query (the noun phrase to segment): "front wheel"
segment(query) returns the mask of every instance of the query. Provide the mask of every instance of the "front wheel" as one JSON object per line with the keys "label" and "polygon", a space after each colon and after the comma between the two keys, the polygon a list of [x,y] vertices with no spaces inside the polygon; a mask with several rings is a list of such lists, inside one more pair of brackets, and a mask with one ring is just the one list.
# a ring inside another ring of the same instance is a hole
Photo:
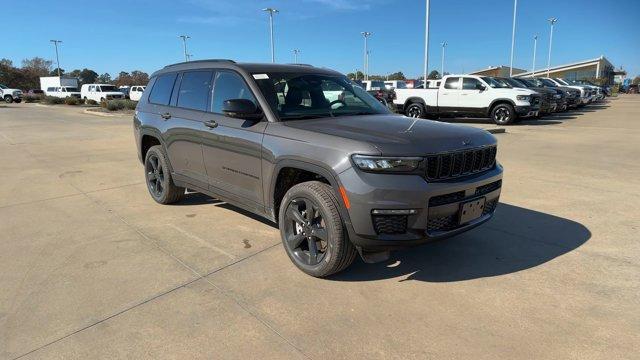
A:
{"label": "front wheel", "polygon": [[4,101],[7,103],[12,103],[13,101],[13,99],[11,95],[7,95],[4,97]]}
{"label": "front wheel", "polygon": [[301,270],[309,275],[316,277],[324,277],[342,271],[354,261],[357,251],[348,238],[338,209],[339,205],[337,197],[331,187],[324,183],[316,181],[310,181],[295,185],[286,193],[281,203],[279,215],[279,226],[284,247],[287,254],[293,263]]}
{"label": "front wheel", "polygon": [[144,165],[145,173],[145,178],[148,190],[153,199],[160,204],[169,204],[174,203],[182,199],[185,193],[185,188],[179,187],[174,184],[164,152],[161,145],[154,145],[146,152]]}
{"label": "front wheel", "polygon": [[513,106],[509,104],[504,103],[497,105],[492,109],[491,116],[494,122],[499,125],[507,125],[513,123],[516,118],[515,110],[514,110]]}

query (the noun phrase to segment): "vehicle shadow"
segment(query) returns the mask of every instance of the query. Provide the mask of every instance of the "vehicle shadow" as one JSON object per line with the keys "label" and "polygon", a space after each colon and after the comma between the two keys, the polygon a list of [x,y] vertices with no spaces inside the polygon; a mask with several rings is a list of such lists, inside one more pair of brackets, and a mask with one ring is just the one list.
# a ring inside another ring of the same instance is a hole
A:
{"label": "vehicle shadow", "polygon": [[[546,116],[540,119],[529,118],[525,118],[519,121],[506,126],[510,127],[524,125],[552,125],[561,124],[563,120],[568,120],[576,118],[576,117],[568,114],[560,116],[555,114],[553,115]],[[491,119],[477,118],[440,118],[439,121],[452,123],[457,124],[485,124],[490,125],[501,126],[495,124]]]}
{"label": "vehicle shadow", "polygon": [[276,224],[258,215],[256,215],[248,211],[202,193],[188,191],[184,199],[176,203],[170,204],[173,206],[184,206],[203,205],[207,204],[233,211],[240,214],[262,223],[278,229]]}
{"label": "vehicle shadow", "polygon": [[390,261],[374,264],[366,264],[358,259],[348,270],[330,277],[331,281],[367,281],[403,277],[402,281],[414,280],[430,282],[453,282],[504,275],[536,267],[576,249],[590,239],[591,233],[585,226],[574,221],[548,214],[507,204],[500,204],[493,219],[489,222],[464,234],[448,239],[392,253]]}

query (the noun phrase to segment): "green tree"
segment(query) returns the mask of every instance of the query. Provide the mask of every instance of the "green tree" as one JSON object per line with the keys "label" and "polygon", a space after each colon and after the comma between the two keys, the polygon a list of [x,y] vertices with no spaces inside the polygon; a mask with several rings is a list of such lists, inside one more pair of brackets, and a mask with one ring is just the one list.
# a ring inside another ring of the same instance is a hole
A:
{"label": "green tree", "polygon": [[97,78],[97,81],[100,83],[111,83],[112,79],[111,80],[111,76],[109,73],[105,73],[101,75]]}
{"label": "green tree", "polygon": [[139,70],[135,70],[131,72],[132,87],[134,85],[146,85],[149,81],[149,75],[145,72]]}
{"label": "green tree", "polygon": [[364,78],[364,74],[360,71],[358,71],[355,73],[352,72],[347,74],[347,76],[349,79],[358,80],[363,80]]}
{"label": "green tree", "polygon": [[[54,68],[54,69],[50,71],[49,76],[58,76],[58,68]],[[60,74],[63,75],[65,74],[65,70],[61,68],[60,69]]]}
{"label": "green tree", "polygon": [[98,75],[95,71],[85,68],[83,70],[79,71],[78,76],[79,80],[81,84],[86,84],[95,83],[95,82],[98,77]]}
{"label": "green tree", "polygon": [[427,79],[439,79],[441,78],[440,73],[436,70],[432,70],[428,75]]}
{"label": "green tree", "polygon": [[632,84],[635,85],[639,85],[640,83],[640,76],[637,76],[632,80]]}
{"label": "green tree", "polygon": [[406,80],[406,78],[404,74],[400,71],[398,72],[392,73],[387,76],[387,79],[390,80]]}

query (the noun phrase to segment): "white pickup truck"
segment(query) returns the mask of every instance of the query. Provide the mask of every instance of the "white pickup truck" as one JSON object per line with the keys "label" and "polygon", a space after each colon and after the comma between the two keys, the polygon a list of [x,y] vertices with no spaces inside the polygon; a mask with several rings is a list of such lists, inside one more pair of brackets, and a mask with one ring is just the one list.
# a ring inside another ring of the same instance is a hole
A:
{"label": "white pickup truck", "polygon": [[408,116],[418,118],[461,117],[490,117],[496,124],[503,125],[510,124],[522,117],[538,116],[540,104],[540,96],[537,92],[527,89],[513,88],[506,84],[496,81],[492,77],[469,75],[449,75],[442,78],[439,88],[396,89],[396,97],[394,103],[399,111],[404,113]]}
{"label": "white pickup truck", "polygon": [[14,102],[19,103],[23,100],[22,99],[23,94],[21,90],[17,89],[13,89],[1,84],[0,85],[0,99],[6,101],[4,102],[10,103]]}

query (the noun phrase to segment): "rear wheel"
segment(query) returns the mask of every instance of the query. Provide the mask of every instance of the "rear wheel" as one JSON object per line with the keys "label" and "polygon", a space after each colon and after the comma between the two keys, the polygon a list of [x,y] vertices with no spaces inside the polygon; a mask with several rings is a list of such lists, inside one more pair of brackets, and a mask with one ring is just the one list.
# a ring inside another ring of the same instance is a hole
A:
{"label": "rear wheel", "polygon": [[405,110],[406,116],[414,118],[424,118],[426,114],[426,112],[425,108],[423,104],[417,102],[413,102],[408,105]]}
{"label": "rear wheel", "polygon": [[145,170],[145,178],[149,192],[153,199],[160,204],[169,204],[174,203],[182,199],[185,193],[185,188],[176,186],[173,182],[167,161],[161,145],[154,145],[146,153],[144,166]]}
{"label": "rear wheel", "polygon": [[284,247],[287,254],[291,260],[300,270],[314,277],[324,277],[341,271],[350,265],[355,259],[357,252],[354,246],[348,238],[338,209],[338,201],[334,192],[329,185],[316,181],[310,181],[295,185],[286,193],[282,201],[279,214],[279,226]]}
{"label": "rear wheel", "polygon": [[492,109],[491,116],[494,122],[499,125],[507,125],[513,123],[516,118],[515,110],[512,105],[506,103],[502,103],[497,105]]}

